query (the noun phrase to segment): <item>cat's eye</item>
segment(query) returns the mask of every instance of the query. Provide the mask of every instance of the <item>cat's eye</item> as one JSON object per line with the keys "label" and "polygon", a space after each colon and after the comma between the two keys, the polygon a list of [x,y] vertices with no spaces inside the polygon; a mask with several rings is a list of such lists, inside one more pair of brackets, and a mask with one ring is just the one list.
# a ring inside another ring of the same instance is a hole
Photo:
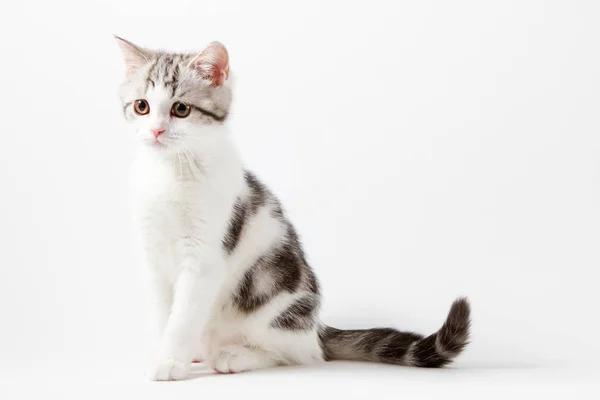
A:
{"label": "cat's eye", "polygon": [[144,115],[148,114],[150,109],[149,105],[147,101],[143,99],[139,99],[134,101],[134,111],[139,115]]}
{"label": "cat's eye", "polygon": [[171,110],[171,114],[176,117],[180,118],[184,118],[188,116],[190,114],[191,108],[190,106],[184,103],[180,102],[175,102],[172,107]]}

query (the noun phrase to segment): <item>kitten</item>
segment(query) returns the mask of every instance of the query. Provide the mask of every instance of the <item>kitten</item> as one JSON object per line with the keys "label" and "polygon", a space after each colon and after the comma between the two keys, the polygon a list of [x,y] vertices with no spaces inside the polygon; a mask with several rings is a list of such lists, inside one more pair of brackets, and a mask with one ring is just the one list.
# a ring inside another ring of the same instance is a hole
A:
{"label": "kitten", "polygon": [[244,168],[230,140],[226,122],[232,99],[228,52],[222,44],[213,42],[196,55],[150,51],[117,37],[125,59],[126,77],[120,91],[125,119],[134,127],[139,144],[133,168],[134,212],[139,229],[154,312],[155,337],[158,342],[157,358],[150,377],[155,380],[178,380],[187,377],[192,360],[203,360],[217,372],[231,373],[290,364],[306,364],[329,360],[358,360],[423,367],[441,367],[451,362],[468,343],[470,304],[462,298],[455,301],[443,326],[438,332],[428,336],[386,328],[358,330],[339,330],[323,324],[319,319],[320,291],[316,277],[307,262],[297,234],[276,197],[254,174]]}

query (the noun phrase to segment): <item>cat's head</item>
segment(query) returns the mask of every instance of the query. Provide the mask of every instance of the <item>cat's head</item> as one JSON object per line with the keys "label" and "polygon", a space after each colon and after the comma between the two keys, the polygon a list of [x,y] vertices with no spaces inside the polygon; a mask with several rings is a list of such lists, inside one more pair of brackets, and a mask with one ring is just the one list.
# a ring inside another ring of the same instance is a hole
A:
{"label": "cat's head", "polygon": [[160,152],[168,153],[183,152],[208,146],[215,141],[221,133],[220,128],[227,117],[231,103],[231,92],[229,74],[229,57],[226,49],[221,43],[215,42],[211,43],[200,52],[191,54],[154,51],[139,47],[126,40],[116,37],[123,53],[126,66],[126,77],[121,86],[120,95],[126,120],[134,126],[137,138],[142,146]]}

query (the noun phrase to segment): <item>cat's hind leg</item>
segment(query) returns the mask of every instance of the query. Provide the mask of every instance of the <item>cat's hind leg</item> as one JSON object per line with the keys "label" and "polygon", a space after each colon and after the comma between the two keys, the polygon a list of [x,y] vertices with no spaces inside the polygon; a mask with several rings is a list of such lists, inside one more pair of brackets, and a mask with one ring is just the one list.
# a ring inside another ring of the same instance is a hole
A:
{"label": "cat's hind leg", "polygon": [[210,366],[216,371],[220,373],[233,373],[274,367],[283,364],[267,352],[238,345],[229,345],[221,348],[216,351],[208,361]]}

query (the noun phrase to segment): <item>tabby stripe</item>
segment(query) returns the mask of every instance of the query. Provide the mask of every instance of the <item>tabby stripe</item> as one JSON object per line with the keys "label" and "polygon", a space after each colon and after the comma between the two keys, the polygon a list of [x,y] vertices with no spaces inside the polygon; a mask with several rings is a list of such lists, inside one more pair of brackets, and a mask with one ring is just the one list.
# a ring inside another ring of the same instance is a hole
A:
{"label": "tabby stripe", "polygon": [[241,237],[247,216],[247,204],[242,200],[238,199],[238,201],[234,204],[233,211],[226,234],[222,241],[222,245],[229,255],[234,251]]}
{"label": "tabby stripe", "polygon": [[174,69],[173,74],[172,80],[173,78],[172,85],[172,98],[173,96],[174,98],[178,88],[179,75],[180,71],[179,63],[178,65],[177,63]]}
{"label": "tabby stripe", "polygon": [[312,329],[314,322],[314,314],[318,306],[318,302],[316,298],[312,296],[306,296],[297,300],[271,322],[270,327],[292,331],[307,330]]}
{"label": "tabby stripe", "polygon": [[152,86],[155,87],[155,83],[153,79],[154,78],[155,80],[154,72],[157,67],[158,63],[158,60],[155,60],[153,64],[149,69],[148,72],[147,81],[150,83],[152,83]]}
{"label": "tabby stripe", "polygon": [[202,108],[195,105],[191,105],[192,108],[198,111],[203,114],[212,118],[217,121],[221,122],[225,120],[227,115],[219,116],[212,112]]}

